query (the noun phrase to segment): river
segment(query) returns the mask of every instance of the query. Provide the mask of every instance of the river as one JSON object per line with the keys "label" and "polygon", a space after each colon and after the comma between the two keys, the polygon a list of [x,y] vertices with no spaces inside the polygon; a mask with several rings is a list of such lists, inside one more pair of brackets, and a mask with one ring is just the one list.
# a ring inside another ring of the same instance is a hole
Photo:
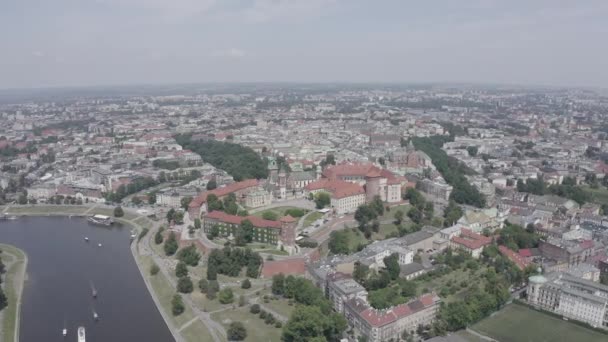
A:
{"label": "river", "polygon": [[[27,278],[23,294],[20,329],[20,342],[77,341],[76,331],[79,326],[85,326],[87,342],[163,342],[175,341],[152,300],[131,253],[129,240],[130,228],[117,226],[109,227],[91,225],[83,218],[52,217],[22,217],[13,221],[0,221],[0,242],[11,244],[25,251],[28,255]],[[64,339],[61,333],[65,325],[69,335]],[[92,286],[98,291],[97,299],[92,298]],[[94,310],[99,316],[99,321],[92,320]],[[85,236],[91,241],[85,243]]]}

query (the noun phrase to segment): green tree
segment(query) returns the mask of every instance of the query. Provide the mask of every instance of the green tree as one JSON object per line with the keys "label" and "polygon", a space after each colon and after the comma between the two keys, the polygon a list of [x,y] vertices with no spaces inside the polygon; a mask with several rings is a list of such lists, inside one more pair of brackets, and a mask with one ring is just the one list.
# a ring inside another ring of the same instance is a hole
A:
{"label": "green tree", "polygon": [[476,146],[468,146],[467,149],[468,154],[473,157],[477,155],[478,151],[478,147]]}
{"label": "green tree", "polygon": [[450,201],[444,212],[444,225],[445,227],[449,227],[456,223],[463,215],[463,211],[461,207],[457,205],[455,201]]}
{"label": "green tree", "polygon": [[320,192],[319,192],[314,195],[314,199],[316,206],[317,209],[322,209],[330,205],[331,201],[331,197],[330,197],[329,193],[322,191]]}
{"label": "green tree", "polygon": [[232,289],[227,287],[227,288],[222,289],[219,291],[218,298],[221,304],[229,304],[234,302],[234,295]]}
{"label": "green tree", "polygon": [[342,231],[334,231],[330,233],[330,239],[328,243],[328,247],[331,253],[336,254],[349,254],[350,250],[349,249],[349,238],[347,229]]}
{"label": "green tree", "polygon": [[193,245],[195,244],[190,244],[190,245],[186,247],[181,249],[177,254],[177,258],[181,261],[190,266],[194,267],[198,265],[201,258],[201,256],[198,252],[197,248]]}
{"label": "green tree", "polygon": [[180,295],[176,294],[172,299],[171,303],[172,305],[172,313],[174,316],[178,316],[184,312],[185,311],[185,307],[183,303],[183,301]]}
{"label": "green tree", "polygon": [[210,179],[206,186],[207,191],[208,190],[213,190],[217,188],[217,183],[215,179]]}
{"label": "green tree", "polygon": [[242,341],[247,337],[247,333],[246,329],[243,324],[244,323],[238,322],[232,322],[227,330],[227,336],[229,341]]}
{"label": "green tree", "polygon": [[180,278],[179,277],[177,284],[177,290],[181,293],[191,293],[193,290],[193,283],[189,276],[185,276]]}
{"label": "green tree", "polygon": [[192,196],[188,196],[181,198],[180,202],[181,206],[182,209],[186,211],[188,210],[190,203],[193,199]]}
{"label": "green tree", "polygon": [[172,230],[169,235],[167,239],[164,244],[164,251],[167,256],[171,256],[174,255],[178,248],[178,245],[175,233]]}
{"label": "green tree", "polygon": [[402,223],[404,216],[404,214],[402,210],[398,210],[394,213],[395,223],[396,225],[400,225]]}
{"label": "green tree", "polygon": [[7,297],[4,292],[1,286],[0,289],[0,311],[1,311],[8,305],[8,301]]}
{"label": "green tree", "polygon": [[202,225],[201,226],[201,222],[200,218],[195,218],[194,223],[194,228],[196,229],[200,229]]}
{"label": "green tree", "polygon": [[201,280],[200,278],[198,285],[201,292],[202,293],[206,293],[209,287],[209,283],[207,279],[203,278]]}
{"label": "green tree", "polygon": [[119,218],[124,216],[124,212],[122,208],[123,207],[118,206],[114,208],[114,213],[113,211],[114,216]]}
{"label": "green tree", "polygon": [[398,260],[399,260],[399,255],[396,253],[394,253],[389,256],[388,256],[383,259],[385,266],[385,267],[391,278],[392,279],[394,280],[398,278],[400,273],[400,268]]}
{"label": "green tree", "polygon": [[163,234],[162,234],[164,229],[162,227],[156,232],[155,237],[155,243],[158,245],[162,243],[164,239]]}
{"label": "green tree", "polygon": [[271,211],[266,211],[262,214],[262,218],[267,220],[276,221],[278,218],[277,214]]}
{"label": "green tree", "polygon": [[155,276],[153,275],[159,274],[157,273],[161,270],[160,269],[158,265],[154,263],[154,264],[151,265],[150,270],[150,275]]}
{"label": "green tree", "polygon": [[172,208],[167,212],[166,216],[167,222],[170,223],[173,221],[176,213],[175,209]]}
{"label": "green tree", "polygon": [[251,288],[251,283],[249,279],[248,278],[244,279],[241,283],[241,288],[243,289],[247,289]]}
{"label": "green tree", "polygon": [[276,295],[280,295],[284,294],[285,288],[284,289],[285,283],[285,278],[284,274],[280,273],[275,275],[272,278],[272,293]]}
{"label": "green tree", "polygon": [[179,278],[188,276],[188,269],[186,263],[182,261],[181,261],[177,263],[175,271],[176,276]]}

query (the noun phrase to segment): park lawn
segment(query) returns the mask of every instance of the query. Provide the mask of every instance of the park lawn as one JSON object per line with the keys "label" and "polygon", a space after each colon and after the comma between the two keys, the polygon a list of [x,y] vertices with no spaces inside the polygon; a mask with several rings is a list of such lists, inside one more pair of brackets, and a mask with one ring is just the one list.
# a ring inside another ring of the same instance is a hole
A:
{"label": "park lawn", "polygon": [[270,254],[282,256],[286,256],[290,254],[286,251],[277,249],[271,249],[265,248],[267,249],[256,249],[253,251],[260,253]]}
{"label": "park lawn", "polygon": [[[195,285],[194,291],[190,294],[191,298],[198,308],[203,311],[208,312],[212,312],[223,308],[225,306],[220,303],[218,299],[210,300],[206,297],[206,294],[201,293],[197,283]],[[234,302],[238,303],[238,297]]]}
{"label": "park lawn", "polygon": [[64,205],[34,206],[25,205],[21,206],[11,206],[8,210],[6,214],[21,214],[44,215],[58,215],[55,213],[60,213],[60,215],[67,214],[82,214],[88,210],[88,207],[73,205],[75,206]]}
{"label": "park lawn", "polygon": [[324,214],[317,211],[315,211],[306,216],[303,223],[303,227],[306,227],[310,226],[313,222],[323,217]]}
{"label": "park lawn", "polygon": [[602,205],[603,204],[608,204],[608,188],[601,186],[599,188],[595,189],[592,188],[587,185],[586,185],[582,188],[591,195],[591,202]]}
{"label": "park lawn", "polygon": [[[427,281],[423,281],[419,279],[415,280],[418,285],[418,292],[421,293],[426,289],[439,293],[443,287],[447,287],[447,283],[451,281],[453,287],[457,285],[458,289],[455,293],[449,295],[442,299],[447,303],[452,302],[459,299],[463,299],[466,293],[472,285],[476,285],[482,288],[485,286],[485,278],[482,277],[487,270],[487,267],[481,267],[477,270],[472,275],[469,270],[464,271],[460,269],[451,272],[438,278]],[[466,286],[461,289],[460,284],[464,281],[466,282]]]}
{"label": "park lawn", "polygon": [[199,319],[193,323],[185,329],[181,331],[181,334],[187,342],[211,341],[214,339],[205,324]]}
{"label": "park lawn", "polygon": [[262,217],[265,212],[272,212],[276,214],[278,219],[279,219],[284,216],[285,216],[285,211],[292,209],[300,209],[304,211],[304,212],[308,212],[309,210],[302,208],[290,206],[284,206],[282,207],[277,207],[264,210],[253,213],[252,215],[259,217]]}
{"label": "park lawn", "polygon": [[397,211],[401,210],[404,214],[404,218],[407,219],[407,213],[410,208],[410,204],[402,204],[404,205],[400,205],[393,207],[390,208],[390,212],[385,209],[384,213],[380,218],[380,220],[394,220],[394,216]]}
{"label": "park lawn", "polygon": [[348,242],[349,250],[352,252],[356,252],[359,245],[362,244],[368,244],[369,242],[365,237],[362,232],[361,232],[356,228],[346,228],[348,229],[344,230],[348,232]]}
{"label": "park lawn", "polygon": [[18,311],[17,305],[18,299],[17,286],[20,286],[15,283],[15,277],[23,271],[25,260],[25,256],[24,252],[10,245],[0,244],[0,249],[3,251],[2,256],[7,265],[9,261],[9,259],[6,257],[10,255],[11,264],[6,273],[4,279],[4,289],[6,297],[7,297],[8,305],[3,311],[2,334],[2,341],[13,341],[15,336],[15,331],[19,328],[17,319]]}
{"label": "park lawn", "polygon": [[506,307],[492,316],[481,321],[472,326],[473,330],[503,342],[534,342],[571,341],[600,342],[608,341],[608,334],[604,334],[554,317],[534,310],[522,305],[512,304]]}
{"label": "park lawn", "polygon": [[398,229],[396,225],[391,223],[392,224],[381,224],[378,232],[373,232],[372,235],[372,239],[375,240],[382,240],[386,239],[389,234],[398,232]]}
{"label": "park lawn", "polygon": [[280,298],[272,299],[272,296],[267,304],[262,300],[260,303],[262,306],[267,307],[271,310],[288,318],[290,317],[295,308],[295,304],[289,305],[289,299]]}
{"label": "park lawn", "polygon": [[211,318],[217,322],[228,328],[231,322],[242,322],[247,331],[247,338],[243,341],[249,341],[253,342],[262,341],[281,341],[281,334],[282,330],[273,326],[275,325],[268,325],[256,315],[250,313],[248,305],[237,309],[231,309],[211,314]]}
{"label": "park lawn", "polygon": [[484,339],[466,331],[467,330],[461,330],[452,334],[455,335],[459,337],[468,342],[486,342],[488,341]]}
{"label": "park lawn", "polygon": [[194,317],[192,310],[185,302],[185,312],[178,316],[173,316],[171,301],[173,297],[177,292],[176,290],[162,272],[160,272],[153,276],[150,275],[149,270],[153,260],[148,256],[139,256],[140,260],[142,260],[143,270],[144,274],[150,282],[151,285],[157,297],[160,302],[164,312],[172,319],[174,326],[178,328],[189,321]]}

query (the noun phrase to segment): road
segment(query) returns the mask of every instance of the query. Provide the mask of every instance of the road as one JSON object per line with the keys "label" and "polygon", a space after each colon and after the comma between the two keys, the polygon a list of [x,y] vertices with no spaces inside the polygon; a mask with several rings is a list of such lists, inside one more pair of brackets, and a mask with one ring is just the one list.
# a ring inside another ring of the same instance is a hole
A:
{"label": "road", "polygon": [[320,245],[327,240],[332,232],[338,230],[344,229],[344,224],[356,224],[356,221],[354,219],[354,215],[346,215],[346,216],[332,220],[322,226],[311,234],[310,237],[316,240]]}

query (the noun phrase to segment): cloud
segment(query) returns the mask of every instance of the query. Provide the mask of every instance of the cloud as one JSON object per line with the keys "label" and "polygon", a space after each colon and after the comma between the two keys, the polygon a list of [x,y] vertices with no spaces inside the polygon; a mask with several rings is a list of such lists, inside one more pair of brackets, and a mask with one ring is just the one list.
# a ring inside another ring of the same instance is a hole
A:
{"label": "cloud", "polygon": [[32,55],[35,57],[44,57],[45,55],[45,53],[41,51],[36,51],[32,52]]}
{"label": "cloud", "polygon": [[211,56],[216,57],[224,57],[237,58],[241,58],[246,56],[246,52],[243,50],[236,48],[231,48],[229,49],[212,51]]}
{"label": "cloud", "polygon": [[126,9],[145,10],[155,12],[164,16],[192,16],[208,12],[219,3],[217,0],[96,0],[97,3],[113,7]]}

